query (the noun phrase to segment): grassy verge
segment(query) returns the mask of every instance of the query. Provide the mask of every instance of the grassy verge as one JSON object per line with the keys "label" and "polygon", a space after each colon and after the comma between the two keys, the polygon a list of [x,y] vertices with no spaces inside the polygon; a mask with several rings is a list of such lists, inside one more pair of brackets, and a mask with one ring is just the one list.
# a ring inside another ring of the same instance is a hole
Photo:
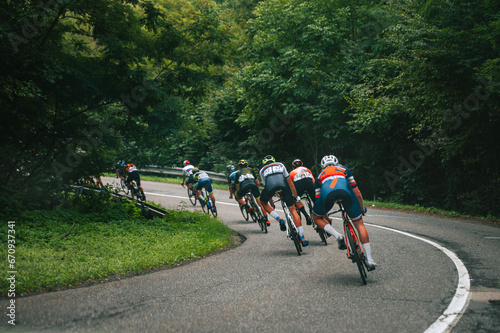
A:
{"label": "grassy verge", "polygon": [[[177,184],[181,184],[182,182],[182,177],[164,176],[160,176],[144,174],[141,174],[141,180],[148,181],[167,183]],[[213,181],[212,184],[213,188],[217,189],[226,190],[228,189],[228,185],[225,183],[218,181]],[[110,173],[106,173],[102,175],[108,177],[114,177],[115,175]]]}
{"label": "grassy verge", "polygon": [[464,214],[454,211],[449,211],[433,207],[425,207],[417,205],[406,205],[397,203],[393,203],[374,201],[364,200],[365,205],[369,208],[373,206],[375,208],[379,208],[396,210],[418,212],[428,213],[436,215],[459,218],[479,220],[487,222],[498,223],[500,222],[500,220],[498,217],[490,216],[475,216]]}
{"label": "grassy verge", "polygon": [[[140,217],[133,204],[109,203],[111,207],[85,212],[85,205],[80,204],[70,208],[66,207],[52,211],[33,211],[24,213],[15,219],[15,246],[16,295],[26,295],[31,293],[102,282],[112,279],[171,266],[196,259],[234,245],[234,232],[222,223],[200,212],[171,211],[166,218],[148,220]],[[6,297],[9,281],[4,278],[0,280],[1,295]],[[7,258],[7,242],[5,238],[1,247],[1,257]],[[6,260],[1,260],[0,268],[4,273],[10,270]],[[0,228],[3,235],[7,235],[7,222]],[[75,220],[77,223],[69,235],[65,238]]]}

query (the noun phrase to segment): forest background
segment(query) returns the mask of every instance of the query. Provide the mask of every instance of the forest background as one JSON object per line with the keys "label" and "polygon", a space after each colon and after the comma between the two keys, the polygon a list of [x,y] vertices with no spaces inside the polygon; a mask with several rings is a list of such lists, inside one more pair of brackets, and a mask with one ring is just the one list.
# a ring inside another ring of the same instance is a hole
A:
{"label": "forest background", "polygon": [[447,209],[475,215],[499,217],[500,67],[500,2],[485,0],[466,1],[422,0],[369,1],[319,0],[214,1],[156,0],[44,0],[9,0],[0,2],[0,99],[2,144],[0,148],[1,197],[5,213],[24,207],[48,207],[55,205],[62,187],[84,176],[113,170],[116,156],[138,165],[179,166],[185,158],[202,169],[224,172],[226,166],[244,157],[257,169],[264,155],[271,154],[291,168],[291,161],[299,157],[316,174],[322,157],[331,153],[352,170],[365,198]]}

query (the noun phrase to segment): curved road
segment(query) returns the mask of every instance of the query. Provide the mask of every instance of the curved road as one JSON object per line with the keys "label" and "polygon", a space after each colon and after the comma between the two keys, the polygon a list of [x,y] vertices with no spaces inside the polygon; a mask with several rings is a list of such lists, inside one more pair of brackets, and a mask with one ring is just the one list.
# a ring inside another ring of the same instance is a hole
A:
{"label": "curved road", "polygon": [[[229,200],[226,191],[216,190],[219,219],[247,239],[238,247],[186,265],[99,285],[20,298],[16,300],[16,328],[8,331],[46,332],[324,332],[442,332],[450,326],[453,332],[500,332],[500,227],[478,222],[372,208],[365,219],[379,268],[369,274],[367,286],[362,285],[357,269],[333,243],[324,246],[310,226],[305,226],[305,233],[311,244],[298,257],[293,245],[273,220],[268,234],[262,233],[256,224],[244,221],[234,200]],[[179,185],[144,182],[147,198],[174,210],[186,201],[188,209],[196,209],[188,201],[185,190]],[[5,316],[0,325],[2,331],[7,330],[7,320]],[[6,310],[7,300],[1,299],[0,305]],[[334,224],[338,231],[342,225],[337,219]]]}

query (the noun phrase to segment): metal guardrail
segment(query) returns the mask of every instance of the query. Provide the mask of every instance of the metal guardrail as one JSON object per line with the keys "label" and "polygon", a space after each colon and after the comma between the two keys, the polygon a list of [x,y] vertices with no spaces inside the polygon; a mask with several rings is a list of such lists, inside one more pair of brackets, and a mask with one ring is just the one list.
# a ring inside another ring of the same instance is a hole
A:
{"label": "metal guardrail", "polygon": [[[162,175],[167,175],[182,176],[182,168],[175,167],[171,168],[164,168],[152,165],[153,166],[147,166],[139,169],[140,172],[154,173]],[[204,171],[208,174],[211,179],[216,181],[227,182],[227,177],[225,174],[221,173],[216,173],[211,171],[207,171],[203,170]]]}

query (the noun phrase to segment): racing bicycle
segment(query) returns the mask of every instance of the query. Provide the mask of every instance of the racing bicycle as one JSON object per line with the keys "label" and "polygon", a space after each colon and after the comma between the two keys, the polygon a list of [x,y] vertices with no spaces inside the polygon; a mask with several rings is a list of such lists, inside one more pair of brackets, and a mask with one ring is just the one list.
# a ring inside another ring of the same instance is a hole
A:
{"label": "racing bicycle", "polygon": [[299,234],[298,233],[297,229],[293,220],[293,217],[286,204],[283,198],[283,197],[280,192],[278,192],[282,206],[282,208],[285,214],[287,237],[291,239],[293,241],[298,254],[299,255],[301,255],[302,251],[302,246]]}
{"label": "racing bicycle", "polygon": [[201,191],[203,199],[204,197],[205,203],[200,203],[202,207],[203,212],[210,214],[211,214],[215,217],[217,217],[217,211],[215,203],[212,198],[210,194],[209,195],[205,188],[202,188]]}
{"label": "racing bicycle", "polygon": [[258,223],[261,230],[267,233],[267,226],[264,220],[264,217],[258,204],[256,199],[253,194],[250,192],[245,195],[245,201],[247,204],[250,203],[250,207],[252,207],[252,208],[249,213],[253,221]]}
{"label": "racing bicycle", "polygon": [[[188,197],[193,206],[195,206],[198,199],[197,195],[194,191],[193,189],[188,186],[187,187],[187,191]],[[184,187],[184,185],[181,186]]]}
{"label": "racing bicycle", "polygon": [[367,260],[359,239],[358,234],[352,222],[346,212],[341,199],[336,201],[339,206],[339,209],[327,215],[332,215],[340,212],[342,217],[344,230],[344,234],[347,250],[347,258],[357,265],[363,284],[367,285],[367,271],[375,270],[367,265]]}
{"label": "racing bicycle", "polygon": [[131,198],[134,199],[134,197],[139,201],[145,201],[146,199],[144,192],[142,190],[137,184],[135,180],[132,180],[130,186],[130,190]]}

